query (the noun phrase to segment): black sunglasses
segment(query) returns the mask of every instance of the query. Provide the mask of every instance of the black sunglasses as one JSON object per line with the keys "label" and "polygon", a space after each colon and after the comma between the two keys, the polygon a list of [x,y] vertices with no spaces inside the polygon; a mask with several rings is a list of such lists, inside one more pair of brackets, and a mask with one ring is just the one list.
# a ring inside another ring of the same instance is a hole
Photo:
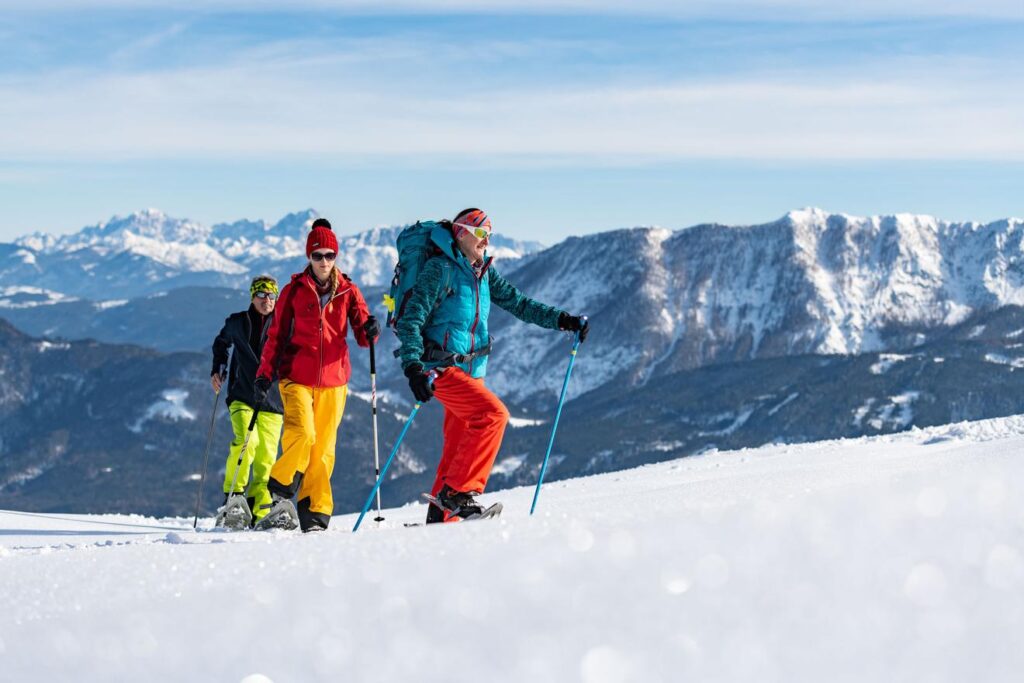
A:
{"label": "black sunglasses", "polygon": [[263,291],[259,291],[254,294],[254,296],[261,299],[265,299],[276,300],[279,296],[275,293]]}
{"label": "black sunglasses", "polygon": [[325,260],[328,261],[335,261],[337,253],[331,252],[323,253],[317,252],[313,252],[311,255],[312,260],[317,262]]}

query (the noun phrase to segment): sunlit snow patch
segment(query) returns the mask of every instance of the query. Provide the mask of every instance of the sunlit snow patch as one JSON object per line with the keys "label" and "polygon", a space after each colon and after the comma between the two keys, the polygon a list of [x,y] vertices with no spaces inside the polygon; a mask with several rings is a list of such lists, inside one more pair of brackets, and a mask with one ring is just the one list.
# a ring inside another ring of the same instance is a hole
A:
{"label": "sunlit snow patch", "polygon": [[13,309],[22,309],[78,301],[78,299],[61,293],[37,287],[27,286],[11,286],[7,287],[0,287],[0,308]]}
{"label": "sunlit snow patch", "polygon": [[1010,366],[1012,368],[1024,368],[1024,358],[1010,358],[1001,354],[993,353],[987,353],[985,356],[985,362]]}
{"label": "sunlit snow patch", "polygon": [[861,406],[854,411],[853,422],[855,426],[860,427],[864,419],[869,413],[876,400],[875,398],[868,398]]}
{"label": "sunlit snow patch", "polygon": [[780,403],[771,408],[768,413],[769,416],[773,416],[792,401],[798,398],[800,394],[797,392],[795,392],[790,394]]}
{"label": "sunlit snow patch", "polygon": [[518,428],[532,426],[537,426],[545,424],[546,421],[541,419],[534,419],[510,417],[508,421],[508,425],[513,428]]}
{"label": "sunlit snow patch", "polygon": [[62,342],[56,342],[42,341],[37,344],[37,348],[39,352],[44,352],[52,350],[68,350],[72,346],[68,343]]}
{"label": "sunlit snow patch", "polygon": [[884,374],[896,364],[910,359],[916,357],[915,355],[893,354],[880,354],[877,362],[872,365],[869,370],[872,374],[879,375]]}
{"label": "sunlit snow patch", "polygon": [[165,389],[162,394],[162,400],[150,405],[140,419],[128,427],[134,433],[140,433],[145,422],[158,417],[176,421],[181,420],[195,420],[195,414],[186,408],[184,404],[188,397],[188,391],[180,389]]}
{"label": "sunlit snow patch", "polygon": [[720,422],[726,420],[731,420],[730,424],[719,430],[707,431],[703,431],[698,434],[701,436],[725,436],[733,434],[746,423],[754,411],[754,408],[745,408],[738,415],[730,412],[718,415],[711,419],[711,422]]}
{"label": "sunlit snow patch", "polygon": [[898,395],[890,397],[890,403],[882,407],[875,418],[868,421],[869,425],[878,430],[882,429],[887,425],[900,429],[910,426],[914,417],[912,405],[921,396],[919,391],[906,391]]}
{"label": "sunlit snow patch", "polygon": [[508,475],[516,471],[522,466],[526,459],[526,455],[516,455],[503,458],[492,469],[492,474],[503,475]]}

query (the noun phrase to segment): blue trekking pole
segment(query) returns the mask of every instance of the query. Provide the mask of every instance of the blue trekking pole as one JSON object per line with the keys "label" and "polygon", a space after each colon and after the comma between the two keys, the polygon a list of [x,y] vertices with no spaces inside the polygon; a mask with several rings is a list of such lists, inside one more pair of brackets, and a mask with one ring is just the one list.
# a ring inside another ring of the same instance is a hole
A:
{"label": "blue trekking pole", "polygon": [[[531,516],[534,513],[552,449],[559,420],[566,395],[568,385],[577,353],[578,348],[581,342],[580,335],[582,330],[576,333],[570,356],[570,360],[563,384],[556,414],[553,425],[550,439],[546,454],[543,461],[538,482],[533,499],[530,511]],[[587,319],[586,315],[581,317],[583,323],[582,327],[586,326]]]}
{"label": "blue trekking pole", "polygon": [[[417,402],[411,412],[390,454],[383,467],[378,474],[375,484],[369,495],[353,528],[353,533],[357,531],[360,526],[363,519],[371,506],[375,496],[381,485],[385,475],[397,453],[400,446],[414,418],[422,404]],[[436,377],[435,373],[431,370],[431,378]]]}

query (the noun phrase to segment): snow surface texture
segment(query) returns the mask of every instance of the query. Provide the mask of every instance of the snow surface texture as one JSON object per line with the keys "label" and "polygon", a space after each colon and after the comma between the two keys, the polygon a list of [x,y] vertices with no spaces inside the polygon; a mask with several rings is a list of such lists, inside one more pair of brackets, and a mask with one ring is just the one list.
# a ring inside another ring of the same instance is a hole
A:
{"label": "snow surface texture", "polygon": [[335,518],[330,531],[321,535],[193,532],[189,520],[0,513],[0,577],[5,607],[0,629],[3,680],[292,681],[450,681],[455,670],[481,681],[1017,681],[1024,666],[1024,505],[1024,418],[1013,417],[863,439],[710,454],[589,478],[559,482],[545,487],[536,517],[527,516],[532,489],[501,492],[506,512],[499,521],[403,529],[402,522],[422,520],[422,504],[387,511],[383,527],[370,521],[354,536],[352,515]]}

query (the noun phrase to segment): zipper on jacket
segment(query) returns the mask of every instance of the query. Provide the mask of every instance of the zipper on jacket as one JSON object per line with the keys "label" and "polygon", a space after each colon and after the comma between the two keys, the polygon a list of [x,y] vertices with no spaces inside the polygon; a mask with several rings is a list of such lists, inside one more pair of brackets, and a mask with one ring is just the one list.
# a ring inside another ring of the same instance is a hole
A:
{"label": "zipper on jacket", "polygon": [[322,307],[319,322],[319,355],[318,374],[316,386],[318,388],[320,387],[322,379],[323,363],[323,347],[324,343],[323,336],[323,314],[324,310]]}
{"label": "zipper on jacket", "polygon": [[[480,296],[479,289],[482,278],[487,276],[487,272],[493,260],[493,256],[486,259],[479,277],[474,276],[475,294],[475,314],[474,321],[471,327],[471,340],[470,355],[475,351],[475,332],[479,321],[480,313]],[[469,374],[472,375],[473,367],[475,359],[471,357],[469,363]]]}
{"label": "zipper on jacket", "polygon": [[336,298],[348,292],[351,288],[336,292],[328,301],[326,305],[320,304],[320,297],[314,285],[307,279],[307,283],[314,293],[316,297],[319,308],[318,326],[319,340],[319,357],[318,372],[316,388],[320,388],[322,380],[323,366],[323,356],[324,338],[323,333],[325,314],[327,309]]}
{"label": "zipper on jacket", "polygon": [[479,282],[479,278],[474,278],[475,292],[475,315],[473,324],[470,331],[471,335],[470,358],[468,367],[470,376],[472,376],[474,359],[472,355],[475,349],[475,332],[479,321],[480,313],[480,305]]}

